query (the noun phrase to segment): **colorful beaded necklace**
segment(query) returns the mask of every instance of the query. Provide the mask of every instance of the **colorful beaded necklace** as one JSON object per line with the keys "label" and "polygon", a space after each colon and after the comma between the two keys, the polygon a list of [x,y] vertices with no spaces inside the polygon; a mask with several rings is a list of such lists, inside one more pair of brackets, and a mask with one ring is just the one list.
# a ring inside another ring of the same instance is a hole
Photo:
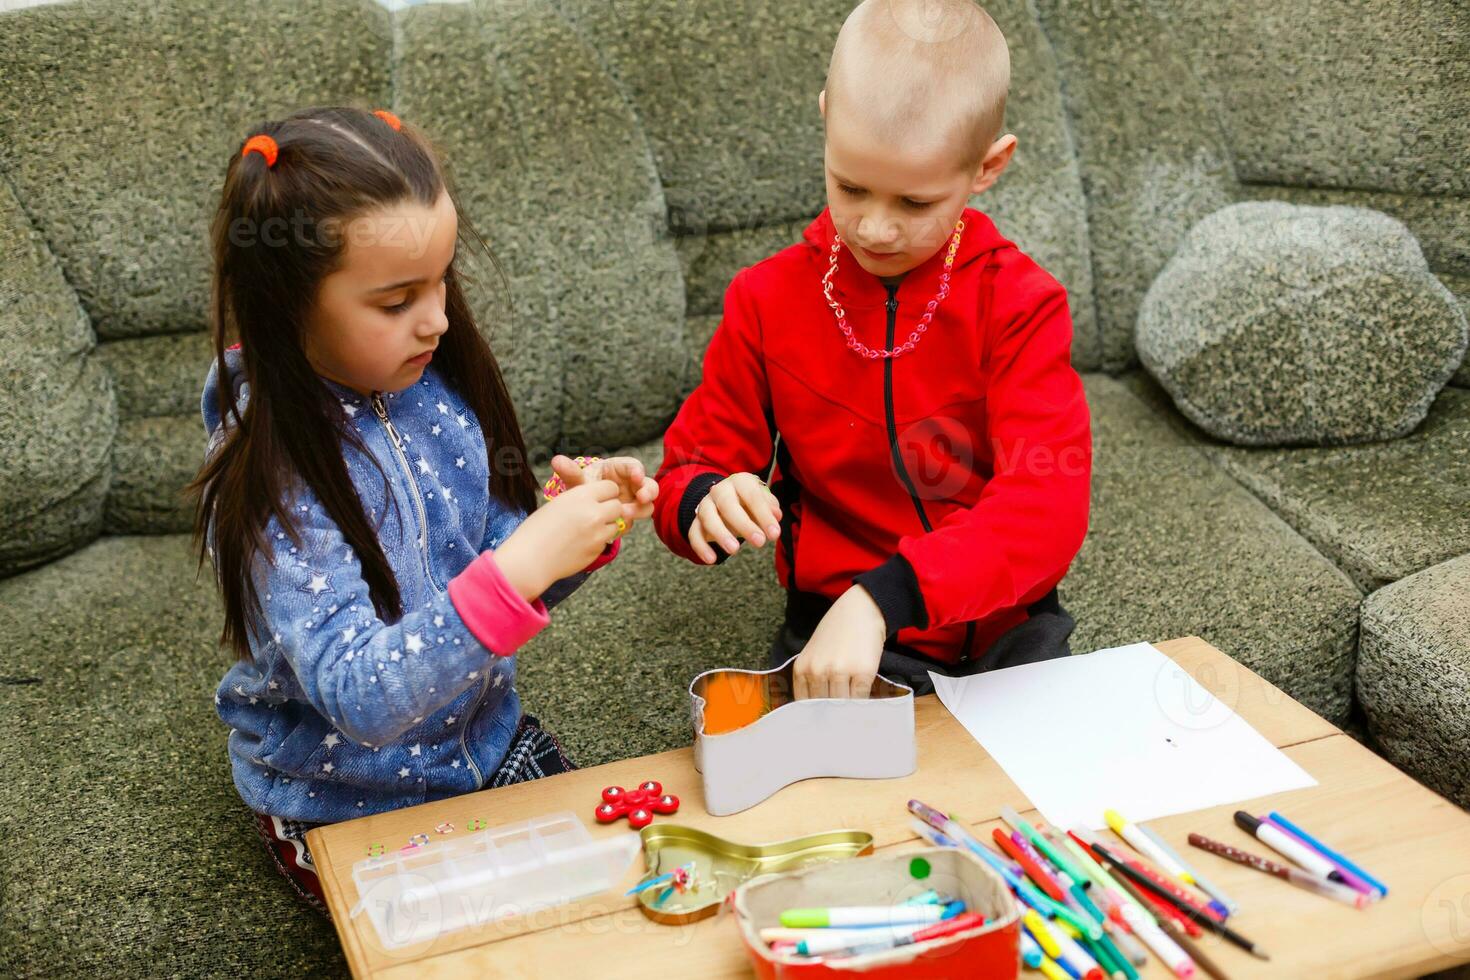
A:
{"label": "colorful beaded necklace", "polygon": [[965,225],[961,218],[957,223],[944,260],[939,287],[936,296],[927,303],[926,308],[915,329],[906,342],[891,349],[872,349],[857,340],[847,320],[844,308],[833,296],[833,279],[838,267],[839,254],[844,244],[840,235],[835,235],[831,248],[829,266],[822,280],[824,294],[835,315],[838,327],[846,339],[848,348],[869,359],[887,359],[896,358],[914,349],[929,325],[938,306],[948,296],[950,275]]}

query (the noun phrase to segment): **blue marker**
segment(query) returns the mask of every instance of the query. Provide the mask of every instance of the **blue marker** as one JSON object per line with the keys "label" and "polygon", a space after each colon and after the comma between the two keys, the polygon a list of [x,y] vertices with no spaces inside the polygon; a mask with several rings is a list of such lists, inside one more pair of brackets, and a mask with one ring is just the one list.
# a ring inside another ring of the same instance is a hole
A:
{"label": "blue marker", "polygon": [[1027,968],[1035,970],[1040,968],[1043,953],[1027,932],[1023,929],[1020,933],[1020,947],[1022,960]]}
{"label": "blue marker", "polygon": [[1269,817],[1296,835],[1309,845],[1331,860],[1335,861],[1380,891],[1383,896],[1387,895],[1388,889],[1383,883],[1369,874],[1360,867],[1342,855],[1324,845],[1276,811],[1271,811]]}

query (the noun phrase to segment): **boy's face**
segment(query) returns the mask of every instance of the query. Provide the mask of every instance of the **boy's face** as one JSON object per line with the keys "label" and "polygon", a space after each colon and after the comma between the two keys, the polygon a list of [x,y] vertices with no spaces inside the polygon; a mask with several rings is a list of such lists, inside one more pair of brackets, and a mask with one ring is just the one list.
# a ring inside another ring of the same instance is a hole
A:
{"label": "boy's face", "polygon": [[[885,143],[844,109],[826,119],[825,174],[828,205],[835,226],[861,267],[878,277],[897,277],[919,266],[947,245],[969,197],[990,187],[1008,162],[1015,146],[1015,136],[1007,134],[993,144],[975,170],[963,167],[953,146],[914,147]],[[825,92],[819,102],[826,117]]]}

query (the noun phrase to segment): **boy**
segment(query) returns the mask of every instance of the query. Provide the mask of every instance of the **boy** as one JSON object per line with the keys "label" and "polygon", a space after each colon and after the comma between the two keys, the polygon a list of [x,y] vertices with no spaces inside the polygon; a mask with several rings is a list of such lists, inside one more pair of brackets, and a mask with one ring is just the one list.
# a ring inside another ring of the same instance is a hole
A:
{"label": "boy", "polygon": [[[777,575],[787,590],[786,618],[769,652],[773,668],[797,654],[792,684],[796,697],[867,697],[876,672],[928,693],[928,670],[960,674],[1065,655],[1073,621],[1058,604],[1055,588],[1080,548],[1087,529],[1091,465],[1090,419],[1080,378],[1070,364],[1071,322],[1065,290],[965,201],[993,185],[1016,150],[1014,134],[1001,135],[1010,68],[1005,40],[987,13],[966,0],[864,0],[838,34],[819,108],[825,123],[827,208],[804,232],[804,241],[738,273],[727,290],[723,318],[705,356],[702,380],[667,431],[654,523],[667,547],[686,558],[714,565],[746,543],[776,542]],[[756,474],[773,472],[769,489]]]}

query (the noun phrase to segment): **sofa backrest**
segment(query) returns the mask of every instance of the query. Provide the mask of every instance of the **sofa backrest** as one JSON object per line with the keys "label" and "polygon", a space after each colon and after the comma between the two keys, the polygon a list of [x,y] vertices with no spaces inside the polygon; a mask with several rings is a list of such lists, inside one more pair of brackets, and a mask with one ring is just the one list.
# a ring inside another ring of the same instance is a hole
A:
{"label": "sofa backrest", "polygon": [[1034,0],[1060,66],[1062,89],[1086,192],[1102,366],[1116,372],[1136,364],[1132,333],[1143,294],[1195,222],[1228,203],[1263,198],[1310,204],[1352,204],[1380,209],[1403,221],[1417,236],[1433,271],[1451,276],[1470,277],[1470,173],[1463,161],[1470,137],[1470,6],[1456,0],[1435,0],[1407,5],[1355,0],[1326,4],[1254,0],[1202,4],[1191,0]]}
{"label": "sofa backrest", "polygon": [[78,0],[21,9],[0,15],[0,132],[0,167],[76,290],[100,339],[113,339],[203,330],[208,318],[208,225],[229,154],[237,151],[250,124],[306,104],[352,102],[386,104],[390,91],[391,28],[387,11],[368,0],[244,0],[223,4],[208,0]]}
{"label": "sofa backrest", "polygon": [[466,216],[488,241],[509,278],[509,297],[486,269],[473,296],[506,374],[530,446],[599,452],[654,438],[672,416],[691,370],[684,339],[684,293],[680,269],[665,227],[665,201],[641,123],[592,47],[570,29],[551,0],[516,0],[502,3],[428,4],[398,13],[399,39],[394,65],[396,111],[426,130],[442,148]]}

